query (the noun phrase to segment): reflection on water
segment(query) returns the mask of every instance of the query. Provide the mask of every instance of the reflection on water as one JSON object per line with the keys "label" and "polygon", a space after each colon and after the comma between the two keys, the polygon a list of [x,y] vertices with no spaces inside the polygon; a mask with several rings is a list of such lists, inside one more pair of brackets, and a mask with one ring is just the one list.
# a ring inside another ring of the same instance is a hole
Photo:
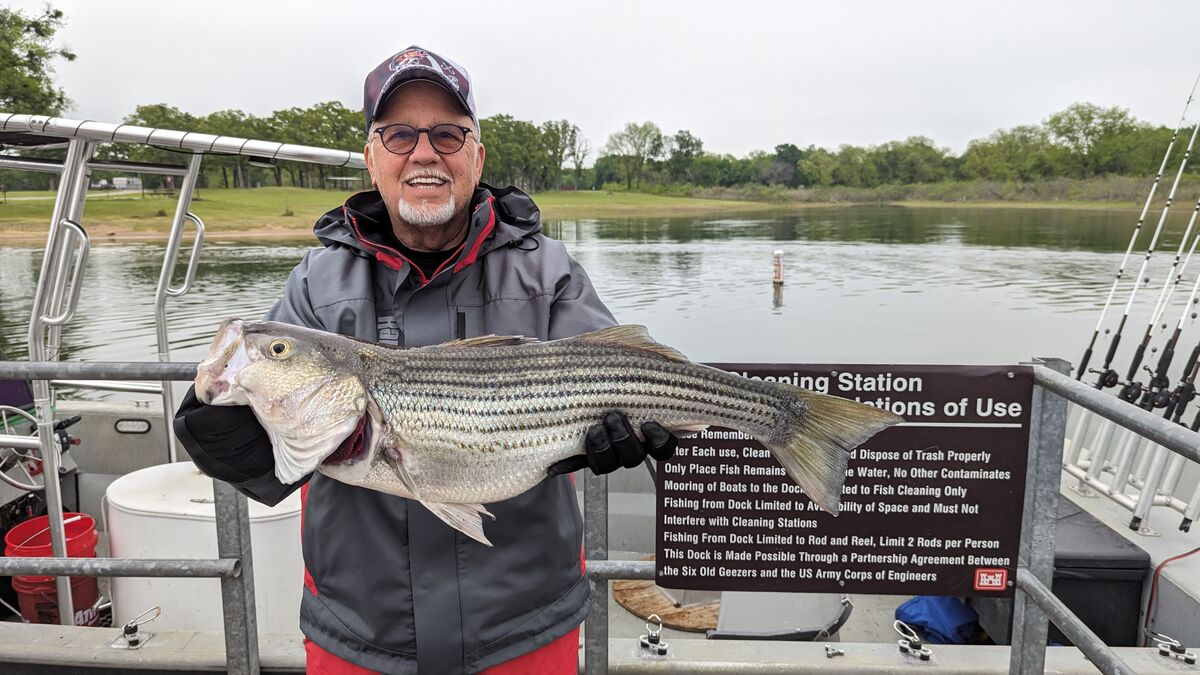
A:
{"label": "reflection on water", "polygon": [[[1090,334],[1136,221],[1136,212],[878,207],[806,209],[769,217],[671,218],[547,221],[546,234],[561,239],[588,271],[601,296],[622,322],[646,324],[654,336],[700,361],[1010,363],[1048,354],[1076,360]],[[64,358],[87,360],[155,360],[153,296],[164,248],[160,243],[94,246],[77,317],[63,332]],[[203,354],[219,321],[229,316],[260,317],[275,300],[290,270],[313,241],[268,244],[214,243],[207,246],[192,293],[168,304],[174,359],[195,361]],[[8,358],[25,358],[25,333],[41,254],[36,247],[0,247],[0,348]],[[1157,256],[1130,325],[1144,325],[1172,256]],[[787,284],[779,289],[772,284],[773,250],[783,250]],[[1186,219],[1185,212],[1160,242],[1160,249],[1173,252]],[[1191,274],[1166,317],[1175,322],[1190,284]],[[1123,305],[1128,285],[1117,291]]]}

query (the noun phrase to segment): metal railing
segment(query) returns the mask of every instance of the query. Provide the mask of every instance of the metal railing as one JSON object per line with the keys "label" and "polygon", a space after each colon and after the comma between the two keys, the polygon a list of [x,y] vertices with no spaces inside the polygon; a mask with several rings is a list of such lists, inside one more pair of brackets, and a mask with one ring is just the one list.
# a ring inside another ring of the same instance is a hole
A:
{"label": "metal railing", "polygon": [[[1055,525],[1068,400],[1193,461],[1200,459],[1200,435],[1065,376],[1069,364],[1060,360],[1041,360],[1033,366],[1035,378],[1028,467],[1014,605],[1009,672],[1025,675],[1044,671],[1049,621],[1053,621],[1103,673],[1134,673],[1131,668],[1050,592],[1054,561]],[[255,672],[258,664],[248,515],[245,499],[224,484],[216,481],[218,539],[221,560],[240,561],[240,567],[217,561],[158,561],[61,559],[50,569],[21,559],[0,558],[0,574],[55,571],[75,574],[211,576],[221,576],[229,672]],[[585,671],[590,674],[605,673],[609,666],[608,583],[614,579],[654,579],[654,562],[607,560],[607,478],[584,472],[586,566],[592,606],[585,628]],[[194,377],[196,363],[113,363],[0,362],[0,378],[39,380],[66,378],[149,380],[186,380]]]}
{"label": "metal railing", "polygon": [[[159,360],[169,360],[165,305],[167,298],[180,296],[187,292],[194,277],[203,239],[203,223],[188,211],[203,156],[194,153],[185,167],[142,163],[96,162],[91,158],[102,136],[79,132],[84,125],[78,124],[69,140],[65,157],[61,162],[43,159],[32,160],[0,155],[0,167],[56,173],[60,176],[44,257],[34,298],[27,338],[30,360],[56,360],[60,351],[62,327],[73,319],[82,293],[83,280],[90,248],[90,239],[81,224],[90,172],[97,168],[129,168],[148,173],[184,176],[156,294],[155,311]],[[45,431],[53,426],[53,390],[48,382],[36,381],[33,386],[36,414],[47,475],[56,476],[61,462],[56,448],[47,442],[53,435]],[[65,538],[62,523],[62,499],[58,482],[52,480],[45,483],[52,549],[55,555],[65,555]],[[183,284],[177,288],[171,285],[185,222],[194,222],[197,234]],[[55,136],[63,125],[52,120],[37,121],[30,117],[8,115],[1,126],[6,130],[13,128]],[[60,618],[64,625],[73,623],[74,610],[66,578],[58,578],[56,585],[60,600]],[[170,384],[164,381],[154,391],[162,396],[165,428],[169,429],[174,403]],[[148,386],[112,383],[100,387],[109,390],[144,391]],[[175,461],[177,456],[175,436],[168,432],[167,461]],[[72,386],[80,388],[89,386],[87,382],[73,381]],[[24,129],[13,121],[26,117]]]}
{"label": "metal railing", "polygon": [[[288,160],[365,170],[365,164],[361,153],[243,138],[92,121],[0,112],[0,131],[31,133],[61,139],[143,144],[201,153],[240,155],[268,160]],[[30,164],[25,167],[11,167],[35,170],[36,161],[24,160]]]}
{"label": "metal railing", "polygon": [[[161,362],[170,362],[170,347],[166,313],[167,300],[187,294],[195,277],[206,231],[201,219],[189,211],[204,153],[234,154],[269,160],[284,159],[361,169],[365,167],[360,153],[145,127],[0,112],[0,131],[46,136],[48,142],[67,141],[64,160],[0,155],[0,168],[52,173],[60,177],[28,329],[29,360],[34,361],[57,361],[60,350],[62,327],[73,319],[80,297],[91,241],[81,224],[91,170],[115,170],[183,177],[155,294],[155,316],[157,355]],[[62,461],[53,437],[54,390],[48,378],[34,380],[33,389],[39,441],[47,476],[57,476]],[[97,160],[92,157],[100,143],[134,143],[173,148],[191,153],[186,166],[154,163]],[[74,378],[69,387],[160,394],[167,440],[166,460],[173,463],[178,457],[177,439],[170,431],[175,402],[169,379],[154,386],[141,383],[93,383]],[[57,480],[48,480],[45,489],[52,551],[55,556],[66,556],[61,489]],[[186,225],[189,221],[197,230],[181,284],[172,285]],[[61,623],[72,625],[74,610],[67,577],[56,579]],[[24,441],[10,443],[11,448],[29,444]]]}

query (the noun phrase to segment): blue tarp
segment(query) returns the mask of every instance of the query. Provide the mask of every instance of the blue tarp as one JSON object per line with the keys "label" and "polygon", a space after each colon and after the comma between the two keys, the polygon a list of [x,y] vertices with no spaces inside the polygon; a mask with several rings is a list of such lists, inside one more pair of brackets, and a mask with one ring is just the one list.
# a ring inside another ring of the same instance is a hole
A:
{"label": "blue tarp", "polygon": [[927,642],[935,644],[965,644],[977,629],[978,614],[956,597],[938,596],[917,596],[897,607],[894,618],[912,626],[922,627]]}

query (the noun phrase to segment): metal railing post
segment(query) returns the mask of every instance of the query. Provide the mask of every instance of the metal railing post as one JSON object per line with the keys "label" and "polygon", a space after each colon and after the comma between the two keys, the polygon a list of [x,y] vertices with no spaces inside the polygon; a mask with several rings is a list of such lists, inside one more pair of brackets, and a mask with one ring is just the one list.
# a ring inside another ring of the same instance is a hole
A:
{"label": "metal railing post", "polygon": [[1016,579],[1019,597],[1028,595],[1030,602],[1035,603],[1052,617],[1054,622],[1081,652],[1105,675],[1134,675],[1134,671],[1045,586],[1028,571],[1020,568]]}
{"label": "metal railing post", "polygon": [[[602,675],[608,671],[608,641],[609,637],[608,616],[608,579],[589,574],[588,581],[591,598],[591,611],[585,622],[585,652],[584,671],[586,675]],[[590,561],[608,560],[608,477],[596,475],[589,471],[584,471],[584,503],[585,507],[584,530],[585,558]]]}
{"label": "metal railing post", "polygon": [[[155,295],[155,320],[159,362],[170,362],[170,348],[166,314],[166,298],[176,295],[170,285],[173,277],[193,194],[199,177],[203,154],[195,152],[188,161],[187,172],[180,184],[179,194]],[[171,380],[161,382],[162,392],[164,423],[167,438],[168,462],[176,462],[178,457],[178,442],[173,431],[174,399]],[[202,247],[203,231],[199,228],[195,247]],[[196,258],[193,254],[188,273],[194,274],[193,264]]]}
{"label": "metal railing post", "polygon": [[[1067,400],[1039,385],[1034,388],[1031,415],[1030,443],[1017,574],[1026,570],[1047,587],[1051,587],[1054,567],[1056,523],[1063,449],[1066,429]],[[1030,675],[1044,671],[1049,620],[1044,612],[1019,592],[1014,597],[1012,621],[1012,643],[1010,655],[1010,674]],[[1034,361],[1062,374],[1070,373],[1070,363],[1060,359],[1038,359]]]}
{"label": "metal railing post", "polygon": [[[44,319],[47,311],[58,312],[58,307],[48,307],[48,299],[54,295],[52,287],[55,277],[54,265],[66,230],[61,223],[71,207],[72,187],[79,185],[79,176],[86,173],[84,167],[92,145],[91,141],[73,140],[69,143],[60,178],[60,186],[53,208],[45,252],[35,293],[27,339],[30,361],[43,361],[47,350]],[[32,384],[45,477],[45,495],[52,553],[57,558],[67,558],[61,489],[59,482],[60,456],[53,428],[53,412],[51,404],[49,383],[45,380],[33,380]],[[69,576],[56,576],[56,590],[60,624],[74,625],[74,610]]]}
{"label": "metal railing post", "polygon": [[[56,221],[55,226],[65,229],[65,237],[59,244],[58,258],[49,306],[57,311],[62,305],[63,297],[71,292],[77,292],[77,289],[68,289],[69,282],[67,275],[72,249],[68,244],[74,239],[79,239],[78,245],[83,248],[89,245],[87,234],[81,226],[91,172],[88,163],[96,148],[96,142],[88,142],[82,149],[82,162],[73,169],[68,167],[61,176],[65,181],[70,175],[69,194],[65,210],[65,219],[74,223],[74,227],[65,228],[62,220]],[[53,322],[47,331],[46,344],[46,357],[53,360],[58,360],[60,356],[62,323]],[[81,275],[84,270],[76,270],[75,275]],[[76,282],[82,284],[81,276]]]}
{"label": "metal railing post", "polygon": [[219,559],[241,559],[241,575],[221,579],[221,589],[226,653],[228,672],[237,675],[256,675],[260,669],[259,651],[252,566],[250,526],[247,498],[223,481],[214,480],[214,501]]}

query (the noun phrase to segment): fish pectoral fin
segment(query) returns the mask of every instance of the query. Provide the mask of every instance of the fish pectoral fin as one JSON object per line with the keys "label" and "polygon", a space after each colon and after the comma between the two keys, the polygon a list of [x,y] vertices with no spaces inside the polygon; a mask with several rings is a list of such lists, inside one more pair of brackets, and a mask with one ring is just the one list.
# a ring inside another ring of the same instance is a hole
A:
{"label": "fish pectoral fin", "polygon": [[492,546],[483,531],[482,520],[481,516],[485,514],[494,519],[494,515],[489,512],[480,504],[447,503],[426,501],[419,502],[448,525],[477,541],[488,546]]}
{"label": "fish pectoral fin", "polygon": [[401,451],[393,448],[385,448],[381,451],[388,465],[392,470],[394,474],[404,487],[415,499],[420,499],[415,480],[403,463]]}

